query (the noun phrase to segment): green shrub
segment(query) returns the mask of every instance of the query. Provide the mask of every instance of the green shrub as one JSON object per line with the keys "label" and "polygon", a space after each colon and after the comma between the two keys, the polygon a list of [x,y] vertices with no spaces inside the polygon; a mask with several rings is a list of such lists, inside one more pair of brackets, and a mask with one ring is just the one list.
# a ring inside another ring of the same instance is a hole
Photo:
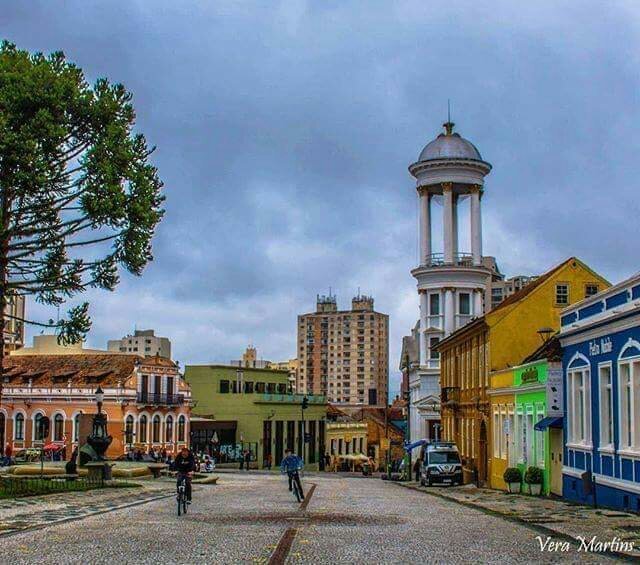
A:
{"label": "green shrub", "polygon": [[543,472],[539,467],[531,466],[526,469],[527,470],[525,474],[525,482],[528,484],[542,484],[543,480]]}
{"label": "green shrub", "polygon": [[520,483],[522,480],[522,475],[520,469],[515,467],[508,467],[503,474],[503,478],[506,483]]}

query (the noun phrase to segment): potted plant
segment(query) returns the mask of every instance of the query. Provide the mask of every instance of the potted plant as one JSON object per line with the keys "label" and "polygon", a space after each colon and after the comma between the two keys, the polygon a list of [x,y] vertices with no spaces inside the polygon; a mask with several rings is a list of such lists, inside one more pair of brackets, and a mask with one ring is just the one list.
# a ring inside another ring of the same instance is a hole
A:
{"label": "potted plant", "polygon": [[543,472],[539,467],[529,466],[525,474],[525,481],[529,486],[530,493],[533,495],[538,495],[541,493],[543,478]]}
{"label": "potted plant", "polygon": [[508,467],[503,474],[503,478],[508,487],[510,493],[516,493],[520,492],[521,483],[522,479],[522,475],[520,469],[516,467]]}

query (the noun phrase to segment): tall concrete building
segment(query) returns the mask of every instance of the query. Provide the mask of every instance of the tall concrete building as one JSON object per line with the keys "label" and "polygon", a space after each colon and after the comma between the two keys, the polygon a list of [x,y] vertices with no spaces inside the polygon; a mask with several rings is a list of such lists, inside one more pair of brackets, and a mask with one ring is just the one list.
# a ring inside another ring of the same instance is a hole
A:
{"label": "tall concrete building", "polygon": [[23,347],[25,342],[25,329],[23,320],[25,316],[25,296],[7,296],[7,304],[5,308],[3,339],[3,346],[5,354]]}
{"label": "tall concrete building", "polygon": [[374,298],[360,295],[353,298],[351,310],[338,310],[336,296],[317,296],[316,312],[298,316],[298,356],[299,364],[297,390],[304,393],[325,395],[330,403],[351,406],[387,406],[389,372],[388,367],[388,352],[389,320],[388,315],[374,311]]}
{"label": "tall concrete building", "polygon": [[114,351],[124,353],[137,353],[146,356],[153,356],[157,355],[167,359],[171,359],[171,343],[168,338],[155,336],[154,330],[135,330],[134,334],[125,336],[119,340],[108,340],[108,351]]}

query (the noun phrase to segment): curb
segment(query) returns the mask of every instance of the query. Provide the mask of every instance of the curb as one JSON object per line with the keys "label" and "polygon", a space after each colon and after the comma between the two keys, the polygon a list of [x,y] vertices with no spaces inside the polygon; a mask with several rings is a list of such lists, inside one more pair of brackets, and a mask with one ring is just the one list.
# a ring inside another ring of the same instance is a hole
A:
{"label": "curb", "polygon": [[13,531],[0,532],[0,539],[24,533],[42,529],[52,526],[70,522],[82,520],[89,517],[108,513],[122,509],[133,507],[175,496],[175,493],[172,492],[141,500],[125,503],[112,507],[87,513],[79,516],[73,516],[56,520],[41,524],[37,524]]}
{"label": "curb", "polygon": [[[458,499],[444,494],[422,490],[422,489],[416,486],[399,483],[394,483],[401,487],[452,502],[499,518],[528,527],[530,529],[570,542],[581,542],[576,537],[557,531],[547,526],[527,521],[517,516],[508,515],[496,510]],[[637,563],[638,557],[624,553],[611,550],[593,553],[590,555],[603,555],[630,562]]]}

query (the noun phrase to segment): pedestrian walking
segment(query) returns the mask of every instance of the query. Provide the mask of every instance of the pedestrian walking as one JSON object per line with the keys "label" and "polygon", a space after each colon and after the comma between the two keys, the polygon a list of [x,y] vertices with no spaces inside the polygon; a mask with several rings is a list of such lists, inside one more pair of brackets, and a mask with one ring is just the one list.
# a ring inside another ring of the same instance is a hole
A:
{"label": "pedestrian walking", "polygon": [[271,470],[272,464],[272,457],[271,453],[269,453],[266,455],[265,462],[265,467],[269,470]]}

